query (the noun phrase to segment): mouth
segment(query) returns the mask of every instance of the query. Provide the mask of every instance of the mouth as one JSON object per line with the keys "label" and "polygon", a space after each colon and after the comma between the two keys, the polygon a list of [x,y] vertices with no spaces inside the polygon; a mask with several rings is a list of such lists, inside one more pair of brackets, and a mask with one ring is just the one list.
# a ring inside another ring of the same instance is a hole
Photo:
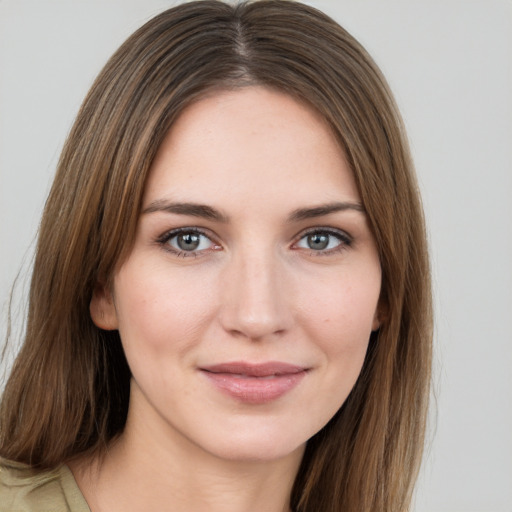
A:
{"label": "mouth", "polygon": [[212,385],[218,390],[238,401],[250,404],[264,404],[276,400],[289,392],[299,384],[308,372],[308,368],[282,362],[270,362],[255,364],[243,362],[230,362],[200,368],[200,370]]}

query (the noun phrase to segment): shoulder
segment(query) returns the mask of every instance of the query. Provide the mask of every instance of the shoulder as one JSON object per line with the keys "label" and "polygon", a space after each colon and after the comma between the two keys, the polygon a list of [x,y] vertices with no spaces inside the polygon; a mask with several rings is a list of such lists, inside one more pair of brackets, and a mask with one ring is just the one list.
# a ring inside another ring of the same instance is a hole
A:
{"label": "shoulder", "polygon": [[39,471],[20,463],[10,461],[0,458],[0,512],[91,512],[79,490],[69,469],[65,465],[53,470]]}

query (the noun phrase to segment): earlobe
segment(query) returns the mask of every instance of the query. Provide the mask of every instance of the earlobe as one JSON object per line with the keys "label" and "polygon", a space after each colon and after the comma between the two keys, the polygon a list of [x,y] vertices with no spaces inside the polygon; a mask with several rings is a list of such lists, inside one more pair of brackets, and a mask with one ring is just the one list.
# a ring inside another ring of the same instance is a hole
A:
{"label": "earlobe", "polygon": [[114,330],[118,329],[118,325],[117,314],[111,291],[107,287],[98,284],[94,289],[92,298],[90,304],[90,315],[95,325],[100,328],[106,330]]}

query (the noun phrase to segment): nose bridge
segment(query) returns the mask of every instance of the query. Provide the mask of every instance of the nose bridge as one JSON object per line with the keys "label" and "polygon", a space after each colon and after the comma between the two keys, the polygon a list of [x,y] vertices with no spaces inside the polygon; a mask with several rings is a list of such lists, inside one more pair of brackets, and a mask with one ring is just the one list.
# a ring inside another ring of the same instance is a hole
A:
{"label": "nose bridge", "polygon": [[285,276],[282,268],[282,264],[272,247],[254,247],[252,244],[234,253],[226,273],[226,285],[224,289],[223,306],[224,310],[222,316],[225,329],[233,333],[252,339],[260,339],[269,335],[282,333],[289,328],[291,315],[285,292]]}

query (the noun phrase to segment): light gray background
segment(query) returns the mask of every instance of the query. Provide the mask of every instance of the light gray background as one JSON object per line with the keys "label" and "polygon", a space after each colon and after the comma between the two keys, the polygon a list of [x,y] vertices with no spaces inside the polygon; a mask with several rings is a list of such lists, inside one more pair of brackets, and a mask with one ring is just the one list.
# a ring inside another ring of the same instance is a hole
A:
{"label": "light gray background", "polygon": [[[436,342],[435,385],[438,412],[431,417],[431,440],[417,493],[415,512],[512,512],[512,330],[509,325],[512,315],[512,106],[512,2],[508,0],[325,0],[309,2],[330,14],[363,42],[388,77],[406,121],[423,193],[431,243],[436,301]],[[0,300],[3,307],[2,336],[6,325],[5,306],[13,279],[25,260],[20,289],[27,280],[31,245],[62,144],[82,99],[99,69],[123,40],[147,19],[176,2],[160,0],[0,0]]]}

